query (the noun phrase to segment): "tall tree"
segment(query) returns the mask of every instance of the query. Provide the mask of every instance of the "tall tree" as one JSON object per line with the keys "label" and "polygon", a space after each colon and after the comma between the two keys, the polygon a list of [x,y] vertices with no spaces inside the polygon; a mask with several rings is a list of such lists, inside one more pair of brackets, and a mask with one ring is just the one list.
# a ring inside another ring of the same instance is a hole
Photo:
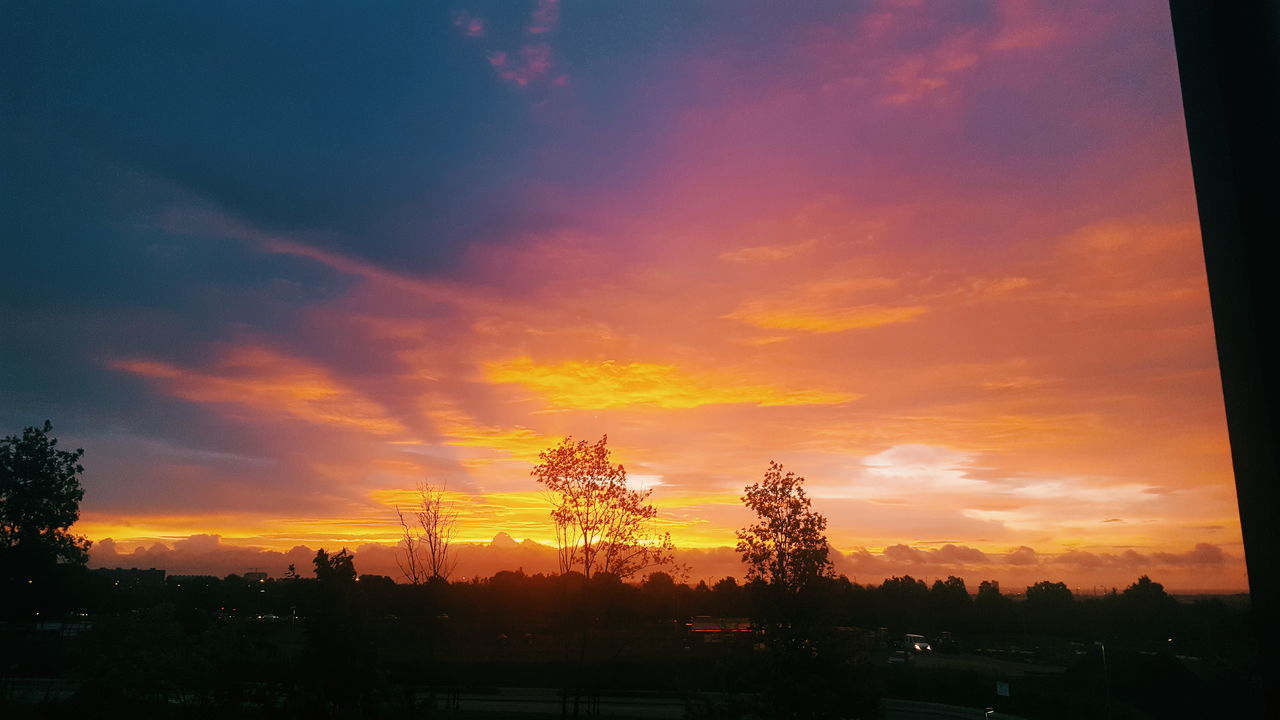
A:
{"label": "tall tree", "polygon": [[419,485],[417,505],[410,511],[410,519],[406,519],[404,512],[397,505],[396,509],[403,532],[403,549],[397,552],[396,559],[402,573],[408,581],[415,585],[434,580],[448,580],[456,565],[456,559],[452,551],[452,540],[458,514],[455,504],[447,498],[446,489],[423,482]]}
{"label": "tall tree", "polygon": [[771,461],[762,481],[747,487],[742,500],[757,517],[757,521],[737,533],[737,549],[747,566],[748,579],[760,579],[775,587],[798,591],[819,579],[833,577],[833,570],[825,531],[827,522],[824,516],[812,510],[810,501],[803,488],[804,478],[789,472],[784,473],[782,465]]}
{"label": "tall tree", "polygon": [[624,466],[612,463],[606,435],[594,444],[565,437],[558,446],[539,453],[540,462],[530,473],[547,489],[553,504],[552,517],[556,530],[561,572],[580,571],[589,580],[594,573],[609,573],[625,579],[644,569],[672,563],[673,546],[668,533],[658,534],[653,525],[658,510],[647,502],[652,490],[637,491],[628,486]]}
{"label": "tall tree", "polygon": [[778,462],[771,462],[762,481],[747,487],[741,499],[756,516],[756,522],[739,531],[737,549],[746,565],[751,588],[755,586],[754,621],[766,651],[759,657],[757,670],[762,714],[775,718],[814,718],[831,716],[838,701],[834,692],[843,684],[835,654],[827,645],[833,636],[831,619],[821,603],[823,586],[834,576],[826,535],[826,518],[813,510],[803,488],[804,478],[785,471]]}
{"label": "tall tree", "polygon": [[69,529],[79,518],[79,504],[85,494],[79,480],[84,468],[79,462],[84,450],[66,451],[57,449],[57,439],[51,436],[52,424],[46,420],[42,428],[28,426],[20,436],[8,436],[0,440],[0,552],[16,562],[3,563],[12,570],[29,570],[32,566],[49,565],[60,562],[84,564],[90,543],[86,538],[70,534]]}
{"label": "tall tree", "polygon": [[306,641],[300,688],[304,694],[298,699],[305,714],[312,717],[362,717],[373,699],[378,677],[377,652],[368,632],[353,554],[345,548],[332,554],[321,547],[313,559],[316,581],[304,624]]}

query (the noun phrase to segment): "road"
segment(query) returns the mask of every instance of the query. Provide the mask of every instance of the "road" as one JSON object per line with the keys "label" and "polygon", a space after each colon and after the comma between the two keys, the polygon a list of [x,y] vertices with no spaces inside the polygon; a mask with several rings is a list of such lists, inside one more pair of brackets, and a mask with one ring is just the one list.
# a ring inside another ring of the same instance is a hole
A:
{"label": "road", "polygon": [[[562,703],[558,689],[542,688],[498,688],[496,693],[462,693],[457,698],[457,708],[465,713],[520,715],[561,715]],[[636,720],[662,720],[684,718],[686,705],[682,699],[668,696],[631,694],[623,696],[604,695],[599,698],[598,715],[603,717],[620,718],[632,718]],[[582,715],[586,715],[586,699],[583,698]],[[573,699],[569,698],[569,707],[571,713]]]}

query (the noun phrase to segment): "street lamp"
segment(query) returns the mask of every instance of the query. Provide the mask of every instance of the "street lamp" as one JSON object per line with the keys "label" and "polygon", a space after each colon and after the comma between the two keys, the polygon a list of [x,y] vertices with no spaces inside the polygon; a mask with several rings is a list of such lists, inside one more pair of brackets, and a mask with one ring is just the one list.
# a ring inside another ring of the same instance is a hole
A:
{"label": "street lamp", "polygon": [[1108,720],[1111,718],[1111,707],[1109,693],[1109,678],[1105,646],[1104,642],[1096,640],[1095,644],[1101,648],[1101,654],[1103,667],[1104,681],[1104,696],[1106,704],[1106,713]]}

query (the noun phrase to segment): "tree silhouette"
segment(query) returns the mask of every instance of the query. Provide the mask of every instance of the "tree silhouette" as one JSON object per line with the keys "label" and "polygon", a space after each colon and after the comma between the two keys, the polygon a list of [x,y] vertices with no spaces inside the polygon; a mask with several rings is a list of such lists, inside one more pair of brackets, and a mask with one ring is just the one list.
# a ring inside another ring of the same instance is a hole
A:
{"label": "tree silhouette", "polygon": [[998,581],[990,580],[985,580],[980,583],[973,605],[976,621],[981,628],[990,631],[1000,627],[1002,622],[1008,622],[1012,612],[1012,599],[1002,594]]}
{"label": "tree silhouette", "polygon": [[1050,611],[1061,610],[1069,606],[1074,598],[1069,588],[1062,582],[1042,581],[1026,588],[1026,601],[1029,607],[1038,608]]}
{"label": "tree silhouette", "polygon": [[929,597],[929,589],[925,582],[910,575],[887,577],[882,583],[879,590],[879,600],[882,606],[881,611],[891,627],[901,631],[912,632],[918,631],[918,626],[926,617],[926,610]]}
{"label": "tree silhouette", "polygon": [[[673,548],[669,534],[658,535],[652,526],[658,510],[646,502],[652,490],[638,491],[627,486],[625,467],[611,462],[606,435],[593,444],[565,437],[557,446],[539,453],[540,462],[530,473],[545,488],[553,505],[551,516],[555,524],[562,577],[581,572],[576,618],[572,622],[578,629],[577,670],[572,675],[573,714],[577,716],[582,709],[585,695],[588,706],[598,685],[597,671],[589,660],[597,616],[597,601],[615,595],[621,586],[620,580],[634,575],[643,569],[672,563]],[[571,688],[566,688],[566,702]]]}
{"label": "tree silhouette", "polygon": [[1177,603],[1165,590],[1161,583],[1152,581],[1146,574],[1130,585],[1117,598],[1115,613],[1123,624],[1123,633],[1132,637],[1149,638],[1167,637],[1171,631],[1172,622]]}
{"label": "tree silhouette", "polygon": [[737,549],[747,566],[747,574],[754,597],[754,623],[766,650],[758,668],[763,712],[769,717],[782,718],[827,717],[831,712],[840,671],[833,652],[823,646],[832,638],[830,617],[823,610],[823,588],[834,575],[825,533],[826,518],[813,510],[803,488],[804,478],[783,470],[781,464],[771,461],[762,481],[747,487],[741,499],[756,516],[756,522],[738,531]]}
{"label": "tree silhouette", "polygon": [[51,436],[52,424],[46,420],[42,428],[27,427],[20,436],[8,436],[0,440],[0,551],[7,559],[1,564],[10,572],[24,572],[61,562],[81,564],[87,562],[89,541],[67,531],[79,518],[79,504],[84,494],[79,478],[84,469],[79,463],[84,450],[66,451],[57,449],[57,439]]}
{"label": "tree silhouette", "polygon": [[1042,631],[1060,632],[1069,626],[1075,615],[1075,605],[1074,596],[1066,584],[1061,582],[1042,581],[1027,587],[1023,609],[1024,613],[1032,628]]}
{"label": "tree silhouette", "polygon": [[1166,592],[1162,584],[1151,580],[1148,575],[1143,575],[1122,592],[1121,596],[1131,602],[1149,607],[1162,605],[1168,603],[1171,599]]}
{"label": "tree silhouette", "polygon": [[612,464],[606,435],[594,444],[565,437],[559,445],[539,454],[541,462],[531,473],[550,493],[554,507],[551,513],[556,529],[561,572],[580,571],[588,581],[597,572],[609,573],[625,579],[644,569],[671,563],[673,546],[669,534],[658,535],[651,525],[658,512],[647,500],[652,490],[636,491],[628,487],[624,466]]}
{"label": "tree silhouette", "polygon": [[948,576],[945,580],[939,579],[935,581],[930,590],[928,605],[931,614],[935,622],[946,626],[954,626],[966,617],[972,604],[972,599],[968,592],[965,582],[962,578],[955,576]]}
{"label": "tree silhouette", "polygon": [[354,566],[354,558],[345,547],[340,552],[331,555],[322,548],[318,550],[313,560],[316,577],[322,588],[339,588],[355,582],[357,576]]}
{"label": "tree silhouette", "polygon": [[307,715],[317,717],[351,717],[369,703],[377,680],[376,649],[370,641],[364,616],[364,606],[358,588],[354,557],[346,548],[332,555],[321,547],[313,558],[316,580],[316,591],[308,610],[305,625],[306,642],[303,667],[304,706]]}
{"label": "tree silhouette", "polygon": [[777,588],[798,591],[819,578],[831,577],[833,572],[825,531],[827,522],[825,517],[811,509],[811,504],[803,488],[804,478],[783,470],[779,463],[771,461],[762,481],[747,487],[742,500],[756,515],[758,521],[737,532],[737,549],[747,566],[747,579],[760,579]]}
{"label": "tree silhouette", "polygon": [[398,505],[396,510],[404,535],[404,548],[396,553],[396,561],[406,580],[415,585],[430,581],[448,580],[456,565],[456,559],[452,552],[452,537],[458,514],[453,503],[446,499],[445,489],[421,482],[418,489],[418,503],[410,512],[413,521],[408,521]]}

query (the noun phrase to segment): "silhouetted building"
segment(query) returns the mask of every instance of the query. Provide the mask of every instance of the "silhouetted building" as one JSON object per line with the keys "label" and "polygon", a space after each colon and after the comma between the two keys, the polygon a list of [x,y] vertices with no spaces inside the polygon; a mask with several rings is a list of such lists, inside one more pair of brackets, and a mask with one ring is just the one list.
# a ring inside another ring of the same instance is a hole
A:
{"label": "silhouetted building", "polygon": [[103,568],[94,570],[95,574],[106,577],[118,586],[131,587],[163,587],[165,583],[165,571],[161,569],[139,569],[135,568],[127,569],[118,568],[110,569]]}
{"label": "silhouetted building", "polygon": [[93,624],[89,620],[41,622],[36,623],[34,628],[37,632],[46,633],[51,633],[56,636],[61,637],[73,637],[88,632],[93,629]]}
{"label": "silhouetted building", "polygon": [[725,618],[706,616],[694,616],[688,626],[688,630],[696,637],[700,637],[704,643],[720,643],[735,637],[746,637],[751,631],[751,621],[747,618]]}

